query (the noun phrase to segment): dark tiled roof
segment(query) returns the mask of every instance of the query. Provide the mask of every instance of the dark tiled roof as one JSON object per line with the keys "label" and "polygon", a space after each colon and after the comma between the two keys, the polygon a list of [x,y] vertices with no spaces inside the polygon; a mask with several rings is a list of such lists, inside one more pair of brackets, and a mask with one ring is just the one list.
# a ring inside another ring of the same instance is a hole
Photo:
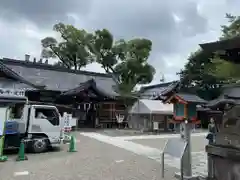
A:
{"label": "dark tiled roof", "polygon": [[206,101],[196,95],[192,94],[179,93],[175,94],[178,96],[182,99],[188,102],[205,103],[206,103]]}
{"label": "dark tiled roof", "polygon": [[92,79],[83,83],[80,83],[80,85],[78,87],[74,88],[62,93],[62,95],[69,96],[67,95],[72,96],[77,95],[83,93],[84,91],[88,91],[89,93],[89,90],[92,90],[95,96],[96,95],[97,97],[101,96],[99,97],[108,98],[114,98],[116,95],[115,93],[114,97],[111,97],[114,95],[110,95],[103,90],[105,89],[98,89],[97,85],[96,87],[96,82]]}
{"label": "dark tiled roof", "polygon": [[166,87],[176,82],[177,81],[172,81],[170,82],[169,82],[157,84],[146,86],[141,87],[140,92],[143,92],[147,90],[155,88],[160,88],[158,89],[164,88],[165,90],[165,86]]}
{"label": "dark tiled roof", "polygon": [[40,88],[42,88],[42,86],[39,86],[35,84],[32,82],[31,82],[24,78],[20,75],[7,66],[1,62],[0,63],[0,71],[7,75],[7,76],[12,78],[31,87],[39,89]]}
{"label": "dark tiled roof", "polygon": [[40,69],[49,70],[57,71],[61,72],[65,72],[77,74],[93,76],[110,77],[111,77],[111,75],[104,73],[100,73],[87,71],[77,70],[70,69],[60,66],[54,66],[50,64],[42,63],[35,63],[31,61],[16,60],[14,59],[4,58],[0,60],[2,61],[1,62],[5,63],[3,64],[12,65],[22,66],[24,67]]}
{"label": "dark tiled roof", "polygon": [[240,37],[238,36],[230,39],[211,42],[203,44],[200,44],[200,47],[205,51],[209,51],[214,52],[220,50],[226,50],[231,49],[240,48]]}
{"label": "dark tiled roof", "polygon": [[157,99],[155,98],[159,99],[159,95],[160,97],[162,93],[163,92],[169,89],[170,88],[172,87],[170,86],[176,82],[174,81],[171,82],[159,84],[143,87],[141,88],[140,93],[141,98],[146,99]]}
{"label": "dark tiled roof", "polygon": [[180,83],[179,81],[174,81],[172,82],[166,87],[165,87],[160,91],[156,97],[157,98],[153,98],[156,100],[160,100],[165,101],[176,92]]}
{"label": "dark tiled roof", "polygon": [[111,77],[111,75],[101,73],[97,73],[84,71],[76,71],[67,69],[62,67],[58,67],[46,64],[42,64],[30,62],[15,60],[8,59],[4,59],[0,61],[6,66],[11,69],[19,75],[25,78],[25,79],[38,85],[45,86],[45,90],[64,91],[78,87],[80,83],[82,83],[92,79],[94,79],[99,90],[100,89],[104,89],[105,92],[113,96],[118,94],[114,90],[113,86],[117,85],[116,84]]}
{"label": "dark tiled roof", "polygon": [[176,81],[172,83],[161,93],[161,96],[166,96],[169,94],[167,93],[173,92],[177,92],[178,88],[180,84],[180,82],[178,81]]}

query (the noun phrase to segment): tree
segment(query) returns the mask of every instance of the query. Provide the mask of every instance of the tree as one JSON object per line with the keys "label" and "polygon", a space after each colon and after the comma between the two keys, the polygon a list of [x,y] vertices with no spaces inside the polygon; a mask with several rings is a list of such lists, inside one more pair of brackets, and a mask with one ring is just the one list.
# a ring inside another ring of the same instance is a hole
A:
{"label": "tree", "polygon": [[57,64],[61,64],[66,67],[70,69],[74,68],[72,69],[78,70],[82,67],[84,67],[88,64],[92,62],[91,60],[90,54],[88,50],[87,45],[90,40],[91,35],[84,30],[80,30],[71,25],[66,25],[62,23],[57,23],[59,24],[54,25],[53,30],[60,34],[61,39],[59,43],[55,38],[51,37],[47,37],[45,38],[41,41],[43,49],[42,52],[42,57],[45,58],[58,58],[61,62]]}
{"label": "tree", "polygon": [[[181,70],[179,74],[184,86],[193,88],[197,91],[201,90],[211,92],[210,99],[214,98],[219,95],[219,87],[224,83],[228,83],[236,81],[240,76],[239,70],[240,65],[234,65],[230,62],[225,61],[220,59],[218,55],[212,56],[208,53],[201,50],[197,51],[189,56],[187,64],[184,66],[183,70]],[[228,39],[240,35],[240,17],[233,16],[230,14],[226,14],[226,18],[229,20],[229,24],[221,26],[222,32],[222,36],[218,39]]]}
{"label": "tree", "polygon": [[183,70],[180,71],[179,76],[180,74],[180,79],[182,83],[181,89],[184,91],[193,93],[197,93],[200,97],[210,100],[215,98],[218,97],[219,93],[220,93],[219,88],[220,87],[222,82],[220,78],[217,78],[211,74],[209,74],[207,69],[213,66],[211,66],[212,63],[210,58],[209,60],[209,54],[206,53],[199,49],[195,52],[190,55],[188,59],[188,61],[185,65]]}
{"label": "tree", "polygon": [[226,17],[228,20],[229,24],[227,25],[222,25],[221,27],[222,33],[222,37],[221,35],[220,40],[225,39],[227,39],[235,37],[240,35],[240,16],[234,16],[230,14],[228,14],[227,12]]}
{"label": "tree", "polygon": [[118,89],[121,93],[128,94],[133,91],[137,84],[143,84],[150,83],[154,77],[155,71],[154,67],[151,66],[147,61],[149,57],[151,50],[152,46],[152,42],[147,39],[135,39],[127,41],[121,40],[115,42],[111,33],[108,30],[104,29],[102,30],[97,30],[93,35],[92,40],[90,46],[90,50],[94,56],[96,61],[97,62],[102,65],[106,72],[112,74],[113,78],[118,85]]}
{"label": "tree", "polygon": [[[210,74],[217,78],[225,79],[225,82],[230,83],[238,81],[240,78],[240,73],[239,68],[240,70],[240,65],[221,59],[217,52],[212,60],[213,63],[208,72]],[[240,35],[240,16],[234,16],[230,14],[226,14],[226,18],[227,18],[229,23],[230,24],[221,26],[222,30],[222,35],[220,38],[220,40],[228,39],[233,38]]]}

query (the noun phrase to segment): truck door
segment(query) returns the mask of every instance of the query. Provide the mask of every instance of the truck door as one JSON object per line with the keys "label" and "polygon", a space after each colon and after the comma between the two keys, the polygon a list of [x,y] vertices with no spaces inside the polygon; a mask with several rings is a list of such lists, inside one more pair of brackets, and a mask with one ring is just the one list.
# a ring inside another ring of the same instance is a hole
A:
{"label": "truck door", "polygon": [[56,143],[59,141],[61,129],[60,123],[60,119],[59,114],[57,108],[53,106],[37,105],[32,105],[31,110],[30,120],[29,133],[39,135],[43,134],[47,135],[51,143]]}

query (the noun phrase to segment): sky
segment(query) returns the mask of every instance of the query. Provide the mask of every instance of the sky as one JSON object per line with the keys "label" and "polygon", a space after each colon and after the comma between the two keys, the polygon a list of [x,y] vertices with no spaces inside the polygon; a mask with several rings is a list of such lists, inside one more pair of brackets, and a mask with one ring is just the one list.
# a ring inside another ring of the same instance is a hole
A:
{"label": "sky", "polygon": [[[105,28],[111,31],[116,41],[121,38],[127,39],[138,38],[149,38],[153,43],[152,51],[148,62],[156,68],[155,77],[151,84],[160,83],[161,76],[164,74],[166,81],[177,80],[177,74],[187,61],[187,57],[193,52],[199,48],[198,44],[211,41],[215,41],[221,35],[220,26],[227,23],[225,16],[226,13],[231,13],[236,16],[240,5],[240,0],[142,0],[61,0],[7,0],[0,3],[0,57],[20,59],[24,59],[24,55],[28,54],[39,59],[41,52],[41,39],[48,36],[55,36],[52,29],[53,25],[59,22],[64,22],[89,31]],[[94,63],[82,69],[97,72],[105,72],[99,65]]]}

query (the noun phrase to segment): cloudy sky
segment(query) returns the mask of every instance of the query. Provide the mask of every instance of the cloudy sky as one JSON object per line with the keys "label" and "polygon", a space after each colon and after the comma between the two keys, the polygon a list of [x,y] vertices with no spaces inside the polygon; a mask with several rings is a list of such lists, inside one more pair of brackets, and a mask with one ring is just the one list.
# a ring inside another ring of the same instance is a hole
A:
{"label": "cloudy sky", "polygon": [[[149,38],[153,43],[153,49],[149,61],[157,70],[156,77],[152,83],[158,83],[162,73],[165,75],[166,80],[174,80],[178,78],[176,74],[183,66],[189,54],[198,48],[198,43],[216,40],[220,33],[220,25],[227,23],[225,19],[225,13],[232,13],[236,15],[240,4],[240,0],[142,0],[37,0],[8,0],[0,2],[0,56],[12,58],[23,59],[26,52],[33,57],[39,58],[41,50],[40,40],[45,37],[53,35],[52,26],[59,21],[73,24],[80,28],[84,28],[90,31],[100,28],[106,28],[110,30],[116,39],[123,38],[130,39],[128,38],[142,37]],[[105,72],[96,64],[92,64],[84,69],[99,72]]]}

